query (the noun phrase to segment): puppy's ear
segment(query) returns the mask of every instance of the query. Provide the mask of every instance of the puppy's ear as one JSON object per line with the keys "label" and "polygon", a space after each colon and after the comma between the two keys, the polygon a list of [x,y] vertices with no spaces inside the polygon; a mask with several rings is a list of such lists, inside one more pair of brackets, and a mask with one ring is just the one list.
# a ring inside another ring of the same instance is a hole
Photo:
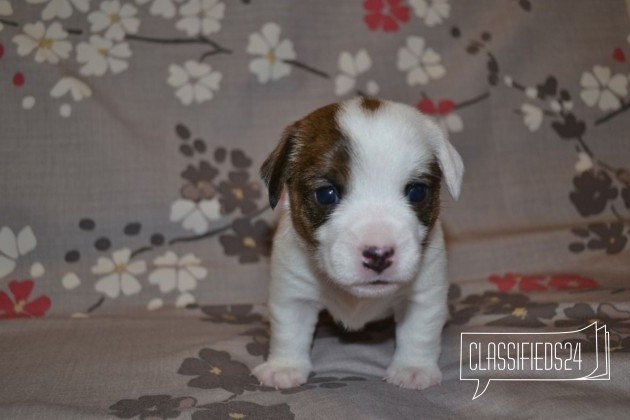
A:
{"label": "puppy's ear", "polygon": [[286,181],[290,178],[292,166],[291,159],[291,155],[294,150],[298,128],[298,123],[295,123],[285,129],[279,143],[264,162],[260,170],[260,174],[268,189],[269,198],[269,202],[272,209],[276,207]]}
{"label": "puppy's ear", "polygon": [[464,170],[463,160],[459,154],[449,141],[445,130],[435,124],[436,126],[431,136],[434,144],[439,165],[444,176],[447,187],[451,196],[455,199],[459,198]]}

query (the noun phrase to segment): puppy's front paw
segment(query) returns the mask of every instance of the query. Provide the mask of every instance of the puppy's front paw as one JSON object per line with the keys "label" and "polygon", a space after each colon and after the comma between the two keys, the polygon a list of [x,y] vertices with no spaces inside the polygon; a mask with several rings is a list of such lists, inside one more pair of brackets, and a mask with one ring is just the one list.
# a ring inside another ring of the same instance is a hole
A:
{"label": "puppy's front paw", "polygon": [[252,372],[263,385],[280,389],[290,388],[299,386],[306,382],[307,377],[310,370],[310,366],[297,364],[288,364],[276,362],[265,362],[256,367]]}
{"label": "puppy's front paw", "polygon": [[405,388],[421,390],[441,383],[442,375],[440,370],[436,364],[430,364],[432,365],[416,366],[394,365],[390,365],[386,372],[384,379],[388,382],[401,387]]}

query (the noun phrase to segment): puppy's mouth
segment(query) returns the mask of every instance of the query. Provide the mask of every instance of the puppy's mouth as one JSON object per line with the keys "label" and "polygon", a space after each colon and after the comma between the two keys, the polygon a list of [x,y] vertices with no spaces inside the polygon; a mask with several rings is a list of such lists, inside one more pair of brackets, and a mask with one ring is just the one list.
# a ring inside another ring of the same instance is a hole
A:
{"label": "puppy's mouth", "polygon": [[401,283],[399,282],[392,281],[381,279],[365,282],[360,282],[352,284],[349,291],[354,294],[358,296],[370,296],[383,295],[394,291],[400,287]]}
{"label": "puppy's mouth", "polygon": [[392,285],[397,284],[400,282],[389,281],[391,280],[379,279],[375,279],[377,280],[365,281],[361,281],[353,283],[350,285],[351,287],[366,286],[373,286]]}
{"label": "puppy's mouth", "polygon": [[376,285],[374,286],[383,285],[387,285],[392,283],[392,282],[385,280],[375,280],[368,283],[366,284],[371,286]]}

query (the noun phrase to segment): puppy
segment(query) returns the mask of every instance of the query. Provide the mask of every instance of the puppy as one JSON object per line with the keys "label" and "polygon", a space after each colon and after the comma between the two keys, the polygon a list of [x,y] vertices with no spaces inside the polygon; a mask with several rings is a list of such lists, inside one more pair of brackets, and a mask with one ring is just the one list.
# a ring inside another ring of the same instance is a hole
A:
{"label": "puppy", "polygon": [[311,369],[310,350],[314,328],[320,311],[324,309],[348,329],[359,329],[369,322],[393,315],[396,322],[396,351],[383,379],[404,388],[423,389],[441,382],[441,373],[437,364],[440,351],[440,336],[447,314],[446,255],[442,228],[438,220],[441,178],[454,198],[458,198],[464,169],[461,158],[435,122],[412,107],[393,102],[359,98],[322,107],[286,128],[280,142],[261,167],[261,175],[268,188],[271,207],[282,208],[272,253],[269,306],[271,326],[270,354],[267,361],[254,369],[253,373],[265,386],[287,388],[303,385]]}

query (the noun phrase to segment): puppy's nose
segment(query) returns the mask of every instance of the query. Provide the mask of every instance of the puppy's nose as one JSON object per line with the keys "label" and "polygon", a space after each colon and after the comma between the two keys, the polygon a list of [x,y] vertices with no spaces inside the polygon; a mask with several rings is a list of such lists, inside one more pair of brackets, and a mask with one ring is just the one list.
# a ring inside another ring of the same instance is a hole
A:
{"label": "puppy's nose", "polygon": [[369,246],[364,249],[362,253],[363,257],[363,266],[379,274],[392,265],[392,257],[394,254],[394,247],[385,247]]}

